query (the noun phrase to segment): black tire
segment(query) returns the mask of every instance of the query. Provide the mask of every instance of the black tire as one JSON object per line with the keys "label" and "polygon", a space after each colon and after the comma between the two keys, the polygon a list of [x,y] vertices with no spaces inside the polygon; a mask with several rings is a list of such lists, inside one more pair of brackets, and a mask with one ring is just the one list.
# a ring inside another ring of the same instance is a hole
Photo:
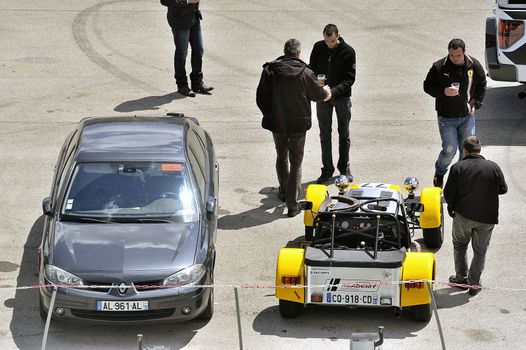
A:
{"label": "black tire", "polygon": [[39,296],[39,310],[40,318],[45,322],[47,320],[47,316],[48,314],[44,307],[41,296]]}
{"label": "black tire", "polygon": [[441,248],[444,238],[444,219],[442,205],[441,207],[441,222],[439,227],[435,228],[422,229],[424,241],[425,245],[429,248],[437,248],[435,249]]}
{"label": "black tire", "polygon": [[311,241],[313,237],[314,227],[310,226],[305,226],[305,240],[307,241]]}
{"label": "black tire", "polygon": [[412,317],[414,321],[421,322],[428,322],[431,320],[432,314],[432,310],[430,302],[429,304],[417,305],[412,307]]}
{"label": "black tire", "polygon": [[279,308],[281,316],[285,318],[294,318],[298,317],[300,313],[303,306],[303,304],[302,304],[280,299],[279,302]]}
{"label": "black tire", "polygon": [[203,312],[197,317],[200,319],[204,319],[206,320],[211,319],[214,313],[214,288],[210,286],[210,292],[207,306]]}

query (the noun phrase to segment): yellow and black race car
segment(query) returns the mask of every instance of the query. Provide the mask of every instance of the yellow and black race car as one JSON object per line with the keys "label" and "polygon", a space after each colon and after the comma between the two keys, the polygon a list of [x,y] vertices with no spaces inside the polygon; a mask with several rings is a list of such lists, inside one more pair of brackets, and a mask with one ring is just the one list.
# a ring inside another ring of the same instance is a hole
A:
{"label": "yellow and black race car", "polygon": [[334,306],[392,307],[399,314],[402,309],[411,309],[414,320],[426,322],[431,318],[431,298],[426,281],[434,281],[436,269],[433,252],[420,252],[412,241],[415,228],[422,228],[429,241],[439,247],[443,239],[443,217],[440,188],[423,188],[420,198],[414,194],[419,182],[414,178],[407,178],[404,185],[410,195],[404,199],[399,186],[375,183],[351,185],[345,176],[341,176],[335,181],[339,191],[339,195],[329,196],[328,186],[315,184],[307,186],[306,201],[300,203],[304,213],[307,240],[302,248],[282,248],[278,254],[276,277],[276,290],[281,316],[288,318],[298,316],[304,306],[311,304]]}

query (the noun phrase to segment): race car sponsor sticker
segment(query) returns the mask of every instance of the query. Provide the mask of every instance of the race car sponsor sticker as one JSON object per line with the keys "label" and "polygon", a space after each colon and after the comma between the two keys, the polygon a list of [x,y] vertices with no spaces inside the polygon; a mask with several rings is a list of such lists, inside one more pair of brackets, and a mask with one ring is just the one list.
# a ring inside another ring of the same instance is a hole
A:
{"label": "race car sponsor sticker", "polygon": [[378,280],[359,280],[347,279],[333,278],[325,281],[326,291],[356,292],[372,292],[378,290],[381,282]]}
{"label": "race car sponsor sticker", "polygon": [[162,163],[161,167],[163,172],[180,172],[182,169],[182,165],[179,163]]}
{"label": "race car sponsor sticker", "polygon": [[311,268],[310,270],[310,274],[313,275],[329,275],[330,273],[330,269],[316,268]]}
{"label": "race car sponsor sticker", "polygon": [[65,209],[67,210],[71,210],[73,206],[74,199],[68,199],[66,203],[66,205]]}

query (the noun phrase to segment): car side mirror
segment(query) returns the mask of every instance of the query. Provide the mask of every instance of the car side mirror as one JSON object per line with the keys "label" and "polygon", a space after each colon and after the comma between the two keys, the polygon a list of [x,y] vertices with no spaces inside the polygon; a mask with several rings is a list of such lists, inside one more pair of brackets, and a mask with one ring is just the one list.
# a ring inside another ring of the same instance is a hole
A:
{"label": "car side mirror", "polygon": [[411,203],[410,206],[410,210],[412,210],[414,212],[423,212],[424,210],[424,204],[422,203]]}
{"label": "car side mirror", "polygon": [[49,197],[45,197],[42,202],[42,206],[43,214],[48,216],[52,216],[53,214],[53,210],[50,198]]}
{"label": "car side mirror", "polygon": [[217,204],[217,200],[215,197],[211,196],[209,196],[206,205],[206,211],[211,214],[215,213],[216,206]]}
{"label": "car side mirror", "polygon": [[299,200],[298,205],[299,210],[312,210],[313,206],[312,202],[310,201],[300,201]]}

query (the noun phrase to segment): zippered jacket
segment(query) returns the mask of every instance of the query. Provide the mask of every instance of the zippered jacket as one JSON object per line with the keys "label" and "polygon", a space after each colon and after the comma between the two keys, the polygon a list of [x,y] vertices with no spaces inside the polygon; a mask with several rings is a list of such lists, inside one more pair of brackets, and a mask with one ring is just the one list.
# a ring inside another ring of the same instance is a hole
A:
{"label": "zippered jacket", "polygon": [[287,56],[282,56],[271,62],[264,64],[259,84],[256,93],[256,103],[263,114],[262,127],[275,133],[290,134],[305,132],[311,128],[311,101],[321,101],[328,95],[319,84],[314,72],[299,58]]}
{"label": "zippered jacket", "polygon": [[340,41],[339,45],[332,49],[329,49],[324,40],[315,43],[310,56],[310,66],[316,75],[321,74],[325,74],[327,79],[326,84],[331,87],[332,99],[340,97],[349,97],[352,93],[352,85],[354,84],[356,76],[356,57],[355,50],[340,37],[338,40]]}
{"label": "zippered jacket", "polygon": [[[434,62],[427,75],[423,85],[426,93],[435,98],[435,108],[439,116],[446,117],[463,117],[468,115],[473,106],[477,109],[481,108],[486,88],[486,79],[485,72],[479,61],[465,53],[465,63],[459,66],[455,65],[450,61],[449,56]],[[444,89],[455,82],[460,83],[459,95],[455,96],[445,96]]]}
{"label": "zippered jacket", "polygon": [[199,7],[199,3],[195,4],[188,4],[187,0],[160,0],[160,3],[164,6],[168,7],[167,18],[170,25],[174,30],[187,30],[191,28],[194,23],[198,20],[202,20],[202,16]]}

